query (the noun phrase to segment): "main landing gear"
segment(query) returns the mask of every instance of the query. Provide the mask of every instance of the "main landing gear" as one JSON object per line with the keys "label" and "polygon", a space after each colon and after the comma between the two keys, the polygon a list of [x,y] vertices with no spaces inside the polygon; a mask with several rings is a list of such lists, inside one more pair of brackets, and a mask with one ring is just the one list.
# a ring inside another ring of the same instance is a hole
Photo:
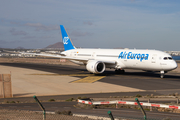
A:
{"label": "main landing gear", "polygon": [[164,73],[164,71],[160,71],[160,75],[161,73],[160,77],[163,78],[164,78],[165,71]]}
{"label": "main landing gear", "polygon": [[117,69],[116,68],[115,73],[120,74],[126,73],[125,72],[125,70],[121,69]]}

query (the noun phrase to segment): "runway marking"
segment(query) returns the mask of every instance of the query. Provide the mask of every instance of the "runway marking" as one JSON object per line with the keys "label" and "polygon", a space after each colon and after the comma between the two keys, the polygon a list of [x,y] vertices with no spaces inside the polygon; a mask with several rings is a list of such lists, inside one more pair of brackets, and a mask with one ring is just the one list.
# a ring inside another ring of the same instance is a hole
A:
{"label": "runway marking", "polygon": [[[92,83],[97,81],[105,77],[106,77],[106,75],[104,76],[97,76],[93,74],[26,74],[29,75],[39,75],[54,76],[73,76],[75,77],[82,76],[86,77],[75,81],[70,82],[73,83]],[[118,75],[114,75],[113,73],[113,76],[121,76],[125,78],[129,78],[131,76]],[[132,75],[131,77],[139,79],[140,78],[142,77]],[[143,76],[145,80],[146,79],[152,79],[145,76]],[[160,78],[152,78],[155,79],[162,79]],[[110,75],[109,73],[108,76]]]}
{"label": "runway marking", "polygon": [[30,75],[42,75],[55,76],[95,76],[92,74],[27,74]]}
{"label": "runway marking", "polygon": [[72,83],[93,83],[107,76],[89,76],[87,77],[86,77],[82,79],[71,82]]}
{"label": "runway marking", "polygon": [[30,75],[40,75],[55,76],[87,76],[87,77],[74,81],[70,82],[73,83],[93,83],[107,76],[97,76],[93,74],[27,74]]}

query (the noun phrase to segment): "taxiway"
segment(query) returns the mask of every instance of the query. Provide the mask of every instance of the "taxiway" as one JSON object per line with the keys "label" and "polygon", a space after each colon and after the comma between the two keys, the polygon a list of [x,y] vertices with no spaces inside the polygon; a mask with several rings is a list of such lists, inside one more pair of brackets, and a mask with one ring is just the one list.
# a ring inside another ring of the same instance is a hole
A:
{"label": "taxiway", "polygon": [[41,64],[19,63],[0,63],[0,73],[6,73],[6,74],[11,72],[12,76],[12,81],[13,91],[14,97],[26,97],[35,95],[40,96],[57,95],[80,94],[98,94],[105,95],[107,94],[111,96],[118,93],[117,97],[121,95],[123,96],[134,93],[136,94],[140,91],[143,95],[150,94],[156,94],[161,95],[165,94],[180,93],[180,74],[177,72],[171,72],[167,73],[164,79],[159,78],[159,73],[154,73],[135,70],[126,70],[126,74],[115,74],[114,70],[108,70],[103,74],[99,75],[95,75],[91,74],[82,66],[55,65],[45,64]]}

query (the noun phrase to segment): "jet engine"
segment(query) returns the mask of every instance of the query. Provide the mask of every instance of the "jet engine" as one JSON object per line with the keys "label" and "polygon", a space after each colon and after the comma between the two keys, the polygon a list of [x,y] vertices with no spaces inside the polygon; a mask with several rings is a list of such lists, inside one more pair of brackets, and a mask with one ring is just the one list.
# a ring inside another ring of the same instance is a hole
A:
{"label": "jet engine", "polygon": [[88,62],[86,66],[86,69],[90,72],[95,74],[99,74],[104,72],[105,68],[105,64],[104,63],[100,61],[91,60],[89,61]]}

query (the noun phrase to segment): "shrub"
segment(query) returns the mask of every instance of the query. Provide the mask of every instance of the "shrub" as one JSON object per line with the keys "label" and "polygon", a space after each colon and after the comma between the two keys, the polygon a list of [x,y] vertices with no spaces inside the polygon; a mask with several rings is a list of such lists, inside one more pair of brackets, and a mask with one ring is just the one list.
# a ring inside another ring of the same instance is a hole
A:
{"label": "shrub", "polygon": [[65,110],[61,112],[58,110],[54,112],[56,113],[54,114],[59,114],[68,115],[72,115],[72,112],[70,111],[65,111]]}
{"label": "shrub", "polygon": [[134,97],[138,97],[138,98],[143,96],[139,94],[138,94]]}
{"label": "shrub", "polygon": [[72,115],[72,112],[70,111],[62,111],[61,114],[66,115]]}
{"label": "shrub", "polygon": [[56,100],[52,99],[47,100],[50,102],[54,102]]}
{"label": "shrub", "polygon": [[81,97],[77,97],[77,99],[81,99]]}
{"label": "shrub", "polygon": [[15,103],[15,101],[10,101],[12,102],[8,102],[11,103]]}
{"label": "shrub", "polygon": [[73,98],[69,98],[71,99],[67,99],[66,101],[73,101],[75,99]]}

